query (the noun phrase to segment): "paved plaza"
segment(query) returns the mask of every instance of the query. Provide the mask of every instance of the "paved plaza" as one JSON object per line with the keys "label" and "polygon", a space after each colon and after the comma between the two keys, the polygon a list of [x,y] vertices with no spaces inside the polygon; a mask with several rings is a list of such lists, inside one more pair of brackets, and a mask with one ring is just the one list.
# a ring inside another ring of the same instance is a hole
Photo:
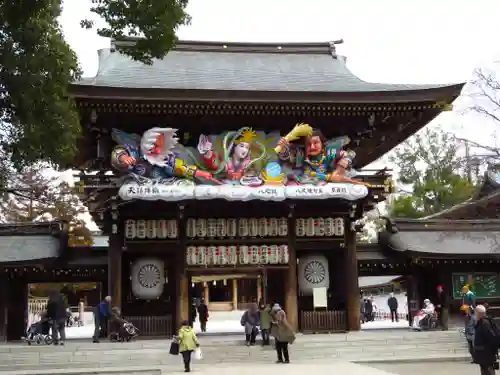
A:
{"label": "paved plaza", "polygon": [[[466,362],[436,362],[434,363],[406,363],[368,364],[370,368],[376,369],[399,375],[420,375],[425,374],[448,375],[472,375],[479,374],[479,366]],[[365,374],[369,375],[370,371]]]}

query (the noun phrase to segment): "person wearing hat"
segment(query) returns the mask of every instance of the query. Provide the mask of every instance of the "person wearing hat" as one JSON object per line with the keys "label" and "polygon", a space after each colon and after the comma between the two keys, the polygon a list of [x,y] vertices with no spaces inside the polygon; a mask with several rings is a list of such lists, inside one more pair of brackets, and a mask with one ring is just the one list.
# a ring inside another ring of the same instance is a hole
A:
{"label": "person wearing hat", "polygon": [[491,321],[486,316],[486,308],[482,305],[477,305],[475,309],[476,322],[473,341],[474,351],[473,349],[474,362],[480,366],[480,371],[481,375],[495,375],[495,367],[498,365],[497,358],[498,347],[494,344],[496,340]]}
{"label": "person wearing hat", "polygon": [[470,288],[468,284],[467,284],[463,286],[462,291],[462,305],[468,305],[472,311],[475,307],[475,297],[474,293],[470,290]]}
{"label": "person wearing hat", "polygon": [[444,290],[442,285],[437,285],[436,290],[437,290],[436,299],[436,310],[438,314],[438,320],[440,328],[444,331],[448,330],[448,295]]}

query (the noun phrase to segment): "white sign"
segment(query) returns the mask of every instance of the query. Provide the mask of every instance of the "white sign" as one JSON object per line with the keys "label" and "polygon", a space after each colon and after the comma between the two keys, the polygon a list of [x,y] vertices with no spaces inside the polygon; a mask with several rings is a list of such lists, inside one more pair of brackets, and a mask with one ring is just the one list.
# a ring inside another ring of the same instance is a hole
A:
{"label": "white sign", "polygon": [[323,287],[316,287],[314,288],[313,289],[313,304],[314,308],[326,308],[328,307],[327,296],[327,288]]}
{"label": "white sign", "polygon": [[368,195],[368,188],[363,185],[358,185],[346,183],[330,183],[320,186],[307,185],[295,186],[283,186],[265,185],[257,187],[226,185],[212,186],[214,185],[167,185],[158,183],[144,184],[139,184],[136,182],[130,182],[122,185],[119,191],[119,196],[124,200],[130,200],[134,199],[145,200],[153,200],[176,201],[195,199],[203,200],[210,199],[224,199],[230,201],[247,201],[252,200],[275,201],[282,201],[286,199],[326,199],[337,198],[353,201],[361,199]]}

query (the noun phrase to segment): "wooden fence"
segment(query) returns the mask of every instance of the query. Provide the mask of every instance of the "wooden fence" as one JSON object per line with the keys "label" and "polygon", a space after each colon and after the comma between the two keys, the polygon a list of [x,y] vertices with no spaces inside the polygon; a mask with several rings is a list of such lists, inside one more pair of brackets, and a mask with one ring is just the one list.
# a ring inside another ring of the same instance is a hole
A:
{"label": "wooden fence", "polygon": [[124,319],[135,325],[139,331],[138,333],[140,337],[173,337],[172,315],[167,315],[165,316],[125,316]]}
{"label": "wooden fence", "polygon": [[347,331],[347,320],[346,311],[336,310],[330,311],[301,311],[301,331],[305,333],[319,333],[342,332]]}

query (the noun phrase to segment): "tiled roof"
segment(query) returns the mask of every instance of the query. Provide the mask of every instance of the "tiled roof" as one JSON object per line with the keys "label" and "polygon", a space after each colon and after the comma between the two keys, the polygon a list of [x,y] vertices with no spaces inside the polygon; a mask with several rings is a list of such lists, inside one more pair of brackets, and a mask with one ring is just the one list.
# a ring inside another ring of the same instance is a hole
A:
{"label": "tiled roof", "polygon": [[34,261],[48,259],[54,259],[59,257],[60,247],[60,243],[59,239],[51,235],[32,235],[28,236],[0,236],[0,263],[23,262]]}
{"label": "tiled roof", "polygon": [[336,54],[333,43],[286,44],[264,44],[184,41],[179,43],[163,60],[155,60],[151,66],[136,62],[112,49],[99,50],[99,69],[96,77],[83,79],[75,84],[79,86],[93,86],[123,88],[180,89],[244,91],[315,92],[333,93],[338,92],[382,92],[429,89],[451,85],[420,85],[368,83],[353,74],[347,67],[344,58]]}

